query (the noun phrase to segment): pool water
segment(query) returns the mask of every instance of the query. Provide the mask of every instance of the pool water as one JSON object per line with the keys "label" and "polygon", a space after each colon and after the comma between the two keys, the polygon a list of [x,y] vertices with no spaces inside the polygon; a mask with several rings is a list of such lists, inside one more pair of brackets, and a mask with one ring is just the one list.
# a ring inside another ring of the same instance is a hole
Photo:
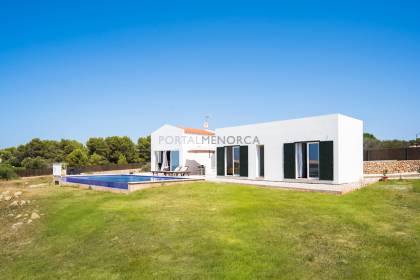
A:
{"label": "pool water", "polygon": [[85,176],[69,176],[63,177],[63,181],[71,183],[76,183],[80,184],[93,185],[112,188],[124,189],[128,189],[128,183],[140,183],[155,182],[173,180],[185,180],[181,177],[168,177],[136,175],[87,175]]}

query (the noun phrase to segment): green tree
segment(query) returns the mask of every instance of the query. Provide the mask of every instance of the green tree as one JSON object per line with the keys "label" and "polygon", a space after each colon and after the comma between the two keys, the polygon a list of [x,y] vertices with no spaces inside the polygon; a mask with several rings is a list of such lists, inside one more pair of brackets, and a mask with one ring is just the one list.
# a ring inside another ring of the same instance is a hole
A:
{"label": "green tree", "polygon": [[364,133],[363,136],[364,139],[367,140],[375,140],[380,141],[372,134],[368,133]]}
{"label": "green tree", "polygon": [[16,156],[16,151],[18,150],[14,147],[10,147],[12,148],[5,148],[7,149],[0,150],[0,155],[1,163],[13,165],[11,166],[19,166],[20,163],[19,162]]}
{"label": "green tree", "polygon": [[382,141],[378,139],[372,134],[368,133],[364,133],[363,137],[364,145],[364,149],[387,149],[400,148],[404,148],[409,147],[409,146],[414,144],[414,140],[407,141],[403,140],[396,140],[398,139],[392,140],[384,140]]}
{"label": "green tree", "polygon": [[368,133],[364,133],[363,136],[363,146],[365,150],[374,149],[379,149],[381,146],[381,142],[372,134]]}
{"label": "green tree", "polygon": [[23,145],[20,145],[16,148],[15,153],[16,160],[15,164],[12,165],[17,166],[22,166],[22,161],[26,158],[33,158],[40,157],[45,159],[49,159],[48,158],[50,154],[49,148],[47,141],[40,140],[39,138],[34,138],[29,142]]}
{"label": "green tree", "polygon": [[24,167],[30,169],[36,169],[47,168],[48,166],[48,161],[43,158],[38,156],[39,157],[34,158],[30,158],[30,157],[24,159],[21,164]]}
{"label": "green tree", "polygon": [[151,152],[151,137],[150,135],[146,137],[141,137],[138,139],[137,146],[138,151],[139,155],[139,158],[141,162],[150,162]]}
{"label": "green tree", "polygon": [[50,140],[43,140],[43,147],[44,149],[41,157],[48,161],[50,163],[58,161],[62,161],[62,152],[60,148],[59,143],[58,141]]}
{"label": "green tree", "polygon": [[0,179],[4,179],[8,180],[18,178],[18,176],[15,171],[15,170],[12,165],[6,164],[0,164]]}
{"label": "green tree", "polygon": [[90,137],[86,143],[86,145],[90,156],[91,155],[96,154],[106,158],[109,155],[110,151],[110,150],[104,138],[100,138],[92,137],[91,139]]}
{"label": "green tree", "polygon": [[409,142],[404,140],[385,140],[381,142],[381,148],[387,149],[398,148],[405,148],[409,146]]}
{"label": "green tree", "polygon": [[63,139],[62,139],[59,144],[59,148],[63,151],[65,155],[69,155],[71,153],[75,150],[78,149],[86,151],[86,149],[83,144],[75,140]]}
{"label": "green tree", "polygon": [[[38,138],[34,138],[29,142],[23,145],[20,145],[16,148],[11,148],[5,149],[0,152],[0,156],[3,162],[5,162],[17,167],[23,166],[23,161],[28,158],[33,159],[39,158],[35,162],[41,163],[41,159],[45,160],[48,163],[59,161],[63,161],[70,153],[76,149],[85,149],[85,147],[80,143],[74,140],[68,140],[64,139],[60,141],[48,140],[42,140]],[[38,164],[36,163],[32,163],[32,160],[26,160],[25,165]]]}
{"label": "green tree", "polygon": [[66,163],[67,161],[68,166],[73,167],[79,167],[86,166],[88,163],[89,159],[87,153],[84,149],[76,149],[70,153],[66,158]]}
{"label": "green tree", "polygon": [[118,165],[124,165],[128,163],[126,157],[122,154],[120,154],[117,162]]}
{"label": "green tree", "polygon": [[124,156],[129,163],[138,162],[138,156],[136,148],[136,146],[130,138],[126,136],[122,137],[117,136],[113,136],[111,137],[107,137],[105,140],[109,148],[109,150],[108,161],[112,163],[117,163],[121,154],[124,155]]}
{"label": "green tree", "polygon": [[28,157],[34,158],[37,157],[44,157],[46,148],[44,142],[38,138],[35,138],[21,148],[23,149],[25,158]]}
{"label": "green tree", "polygon": [[101,155],[94,153],[89,158],[89,164],[92,165],[107,165],[109,163],[106,158]]}

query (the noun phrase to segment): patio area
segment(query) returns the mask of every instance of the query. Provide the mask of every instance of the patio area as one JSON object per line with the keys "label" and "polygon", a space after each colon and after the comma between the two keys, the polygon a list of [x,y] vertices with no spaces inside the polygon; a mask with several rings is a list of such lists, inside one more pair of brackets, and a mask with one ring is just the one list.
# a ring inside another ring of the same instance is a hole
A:
{"label": "patio area", "polygon": [[380,178],[366,178],[361,182],[352,183],[336,185],[337,184],[328,184],[305,182],[282,182],[278,181],[256,180],[245,179],[237,178],[215,177],[209,178],[209,177],[205,179],[210,182],[225,183],[229,183],[258,186],[265,187],[286,189],[295,190],[315,192],[321,192],[335,194],[344,194],[358,189],[378,181]]}

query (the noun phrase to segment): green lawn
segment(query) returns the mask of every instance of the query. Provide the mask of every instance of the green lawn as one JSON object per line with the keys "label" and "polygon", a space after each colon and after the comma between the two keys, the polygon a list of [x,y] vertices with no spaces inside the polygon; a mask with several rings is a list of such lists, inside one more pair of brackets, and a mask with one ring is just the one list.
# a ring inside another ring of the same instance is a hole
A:
{"label": "green lawn", "polygon": [[390,181],[386,183],[379,183],[342,196],[225,184],[199,183],[163,187],[141,191],[127,195],[62,187],[29,188],[28,186],[39,182],[0,183],[0,192],[10,188],[24,190],[23,199],[31,199],[31,204],[12,211],[30,212],[36,209],[41,214],[41,218],[16,230],[10,229],[16,218],[9,215],[11,211],[5,202],[0,202],[0,279],[129,279],[265,279],[420,279],[420,181]]}

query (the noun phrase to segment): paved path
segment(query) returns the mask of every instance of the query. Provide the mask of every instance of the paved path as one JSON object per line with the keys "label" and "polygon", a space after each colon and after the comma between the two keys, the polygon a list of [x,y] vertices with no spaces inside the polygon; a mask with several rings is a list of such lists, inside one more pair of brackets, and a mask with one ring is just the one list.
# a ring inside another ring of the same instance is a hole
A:
{"label": "paved path", "polygon": [[360,188],[377,181],[377,178],[367,178],[362,182],[353,183],[337,185],[330,184],[310,183],[281,182],[275,181],[253,180],[246,179],[226,178],[212,177],[214,178],[206,178],[207,181],[221,183],[230,183],[251,185],[258,186],[278,188],[306,191],[323,192],[337,194],[343,194]]}
{"label": "paved path", "polygon": [[[210,176],[205,177],[196,175],[192,175],[188,178],[205,178],[206,181],[218,183],[230,183],[256,186],[276,188],[305,191],[322,192],[336,194],[344,194],[361,188],[367,185],[378,181],[380,177],[376,178],[365,178],[363,182],[359,182],[344,184],[337,185],[331,184],[323,184],[315,182],[314,183],[298,182],[267,181],[265,180],[254,180],[242,178],[233,178]],[[152,174],[146,173],[141,174],[144,175],[150,175]]]}

